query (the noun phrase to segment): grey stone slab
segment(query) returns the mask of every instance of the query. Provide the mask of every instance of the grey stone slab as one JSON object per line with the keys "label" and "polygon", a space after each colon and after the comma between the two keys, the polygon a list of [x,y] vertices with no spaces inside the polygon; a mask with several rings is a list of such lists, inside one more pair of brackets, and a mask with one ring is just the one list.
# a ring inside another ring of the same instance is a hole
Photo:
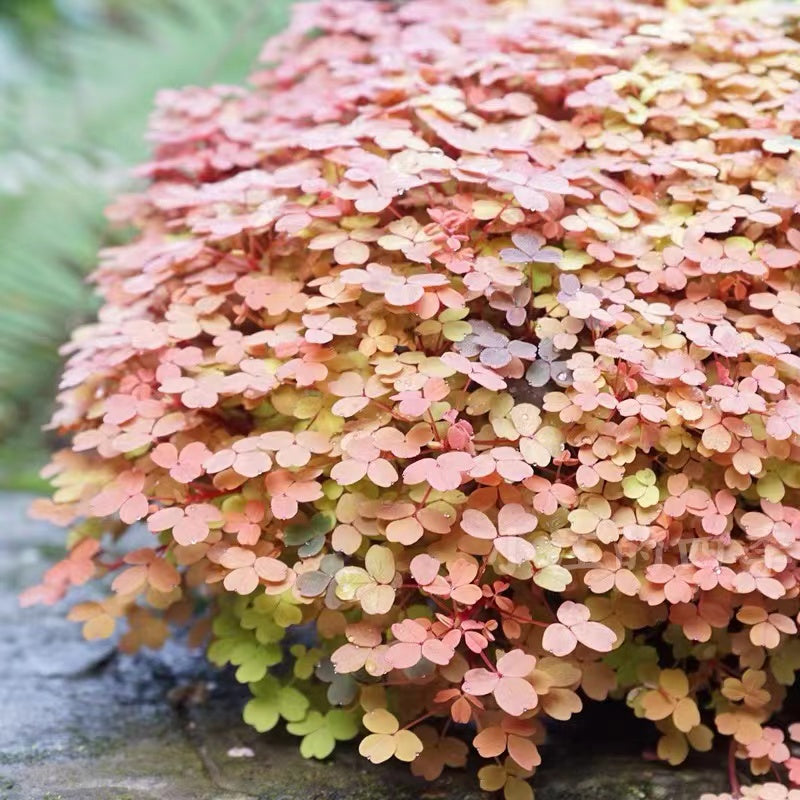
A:
{"label": "grey stone slab", "polygon": [[[172,642],[161,652],[119,657],[107,643],[85,643],[77,626],[64,619],[65,606],[20,610],[16,597],[19,590],[34,582],[61,550],[63,532],[26,518],[28,496],[0,496],[0,800],[381,800],[475,800],[482,797],[473,774],[453,771],[431,785],[417,780],[400,764],[370,765],[350,747],[341,748],[333,758],[324,762],[302,760],[295,740],[281,735],[261,736],[240,722],[245,695],[228,674],[213,672],[202,657]],[[556,728],[544,750],[545,765],[536,778],[537,800],[695,800],[703,791],[724,790],[724,771],[717,762],[675,770],[640,759],[645,740],[625,709],[589,713],[590,720]],[[201,686],[208,698],[198,703],[175,702],[176,697],[197,694],[186,690]],[[250,748],[254,756],[240,759],[229,755],[238,748]]]}

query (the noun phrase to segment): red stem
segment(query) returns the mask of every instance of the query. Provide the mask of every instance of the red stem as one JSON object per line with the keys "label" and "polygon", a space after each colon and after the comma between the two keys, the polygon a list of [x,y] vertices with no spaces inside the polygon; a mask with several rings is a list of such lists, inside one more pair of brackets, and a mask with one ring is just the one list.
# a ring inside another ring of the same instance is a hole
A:
{"label": "red stem", "polygon": [[735,757],[736,749],[736,741],[731,737],[729,748],[728,759],[728,776],[732,794],[734,798],[741,798],[741,786],[736,771]]}
{"label": "red stem", "polygon": [[487,666],[492,672],[497,673],[497,670],[494,664],[491,663],[491,662],[483,651],[480,651],[479,654],[482,659]]}

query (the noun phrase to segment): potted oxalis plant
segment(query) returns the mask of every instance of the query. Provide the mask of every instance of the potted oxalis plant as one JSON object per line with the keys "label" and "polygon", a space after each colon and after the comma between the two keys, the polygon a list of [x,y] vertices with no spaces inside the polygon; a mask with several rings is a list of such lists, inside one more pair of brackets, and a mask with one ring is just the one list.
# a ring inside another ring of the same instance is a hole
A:
{"label": "potted oxalis plant", "polygon": [[[396,757],[429,780],[466,761],[470,747],[488,761],[477,773],[483,788],[527,800],[548,718],[567,721],[587,699],[620,698],[659,729],[657,755],[673,765],[723,739],[728,745],[731,795],[773,800],[800,796],[800,760],[789,750],[800,729],[779,712],[799,666],[800,438],[800,14],[796,3],[662,3],[567,0],[554,8],[535,0],[414,0],[405,4],[329,1],[298,5],[290,30],[268,43],[250,85],[164,91],[152,123],[153,159],[141,168],[147,187],[116,202],[111,216],[139,229],[135,241],[103,252],[93,279],[105,302],[97,321],[74,335],[54,424],[73,438],[48,469],[56,492],[34,510],[69,527],[69,553],[23,601],[54,602],[76,584],[107,579],[108,599],[77,604],[70,613],[90,639],[120,632],[123,649],[160,645],[175,625],[194,619],[192,639],[253,689],[243,717],[262,732],[284,723],[307,757],[326,758],[339,740],[357,739],[361,754],[375,764]],[[151,546],[126,545],[129,525],[150,529]]]}

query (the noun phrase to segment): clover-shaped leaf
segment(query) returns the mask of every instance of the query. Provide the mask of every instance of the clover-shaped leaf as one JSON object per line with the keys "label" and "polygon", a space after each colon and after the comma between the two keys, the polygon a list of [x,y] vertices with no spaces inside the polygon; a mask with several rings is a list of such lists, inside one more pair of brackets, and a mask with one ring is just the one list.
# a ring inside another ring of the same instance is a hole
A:
{"label": "clover-shaped leaf", "polygon": [[543,634],[542,647],[557,656],[565,656],[572,652],[579,643],[599,652],[607,652],[611,650],[617,638],[616,633],[601,623],[590,620],[591,610],[584,605],[567,600],[560,605],[557,611],[558,622],[548,626]]}
{"label": "clover-shaped leaf", "polygon": [[298,721],[292,721],[287,724],[287,731],[293,735],[302,737],[300,748],[301,755],[305,758],[325,759],[333,752],[337,741],[346,741],[355,737],[359,729],[357,718],[354,713],[338,709],[333,709],[324,714],[314,710],[310,711],[306,717]]}
{"label": "clover-shaped leaf", "polygon": [[261,733],[272,729],[281,717],[286,721],[295,722],[305,718],[309,705],[308,699],[297,689],[287,686],[281,686],[277,679],[268,676],[249,686],[254,696],[244,707],[244,720]]}
{"label": "clover-shaped leaf", "polygon": [[688,732],[700,723],[700,715],[695,700],[688,696],[690,688],[686,674],[682,670],[674,669],[660,671],[657,688],[648,691],[641,697],[641,704],[646,716],[650,719],[657,720],[671,717],[677,729],[683,732]]}
{"label": "clover-shaped leaf", "polygon": [[656,475],[650,468],[639,470],[634,474],[627,477],[622,481],[622,486],[625,496],[635,500],[639,506],[646,508],[650,507],[658,503],[660,495],[659,489],[656,485]]}
{"label": "clover-shaped leaf", "polygon": [[395,578],[395,561],[393,553],[388,547],[373,545],[367,552],[365,558],[365,568],[355,567],[344,567],[337,572],[335,578],[337,584],[336,595],[343,601],[357,600],[367,614],[384,614],[391,608],[395,595],[395,588],[391,585]]}
{"label": "clover-shaped leaf", "polygon": [[513,564],[521,564],[536,557],[535,547],[522,536],[535,530],[538,521],[535,515],[527,511],[519,504],[510,504],[502,507],[498,515],[496,526],[484,512],[468,509],[463,513],[461,525],[464,531],[475,538],[493,540],[493,547]]}
{"label": "clover-shaped leaf", "polygon": [[519,716],[535,707],[538,702],[538,696],[532,685],[527,679],[536,664],[536,658],[517,649],[503,655],[497,662],[495,671],[479,668],[468,670],[464,676],[463,688],[466,693],[477,696],[492,694],[501,709],[512,716]]}
{"label": "clover-shaped leaf", "polygon": [[363,716],[362,723],[370,732],[359,744],[359,753],[375,765],[394,757],[402,761],[410,762],[417,758],[423,749],[423,743],[412,731],[400,728],[397,718],[386,710],[378,708],[368,712]]}

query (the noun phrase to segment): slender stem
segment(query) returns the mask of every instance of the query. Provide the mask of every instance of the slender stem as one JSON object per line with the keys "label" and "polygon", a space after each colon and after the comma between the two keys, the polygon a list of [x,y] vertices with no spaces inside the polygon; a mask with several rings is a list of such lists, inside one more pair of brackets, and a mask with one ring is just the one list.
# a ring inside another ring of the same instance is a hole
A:
{"label": "slender stem", "polygon": [[732,794],[734,798],[741,798],[741,787],[736,770],[735,758],[736,758],[736,741],[731,737],[730,742],[728,756],[728,776]]}
{"label": "slender stem", "polygon": [[484,652],[485,651],[480,651],[479,654],[482,659],[487,666],[492,672],[497,673],[497,670],[494,664],[493,665]]}
{"label": "slender stem", "polygon": [[501,615],[503,618],[523,624],[528,624],[545,628],[549,627],[549,623],[543,622],[529,618],[518,617],[512,614],[506,614],[501,611]]}
{"label": "slender stem", "polygon": [[403,730],[409,729],[414,726],[418,724],[432,716],[438,712],[428,712],[423,715],[410,722],[403,726]]}

